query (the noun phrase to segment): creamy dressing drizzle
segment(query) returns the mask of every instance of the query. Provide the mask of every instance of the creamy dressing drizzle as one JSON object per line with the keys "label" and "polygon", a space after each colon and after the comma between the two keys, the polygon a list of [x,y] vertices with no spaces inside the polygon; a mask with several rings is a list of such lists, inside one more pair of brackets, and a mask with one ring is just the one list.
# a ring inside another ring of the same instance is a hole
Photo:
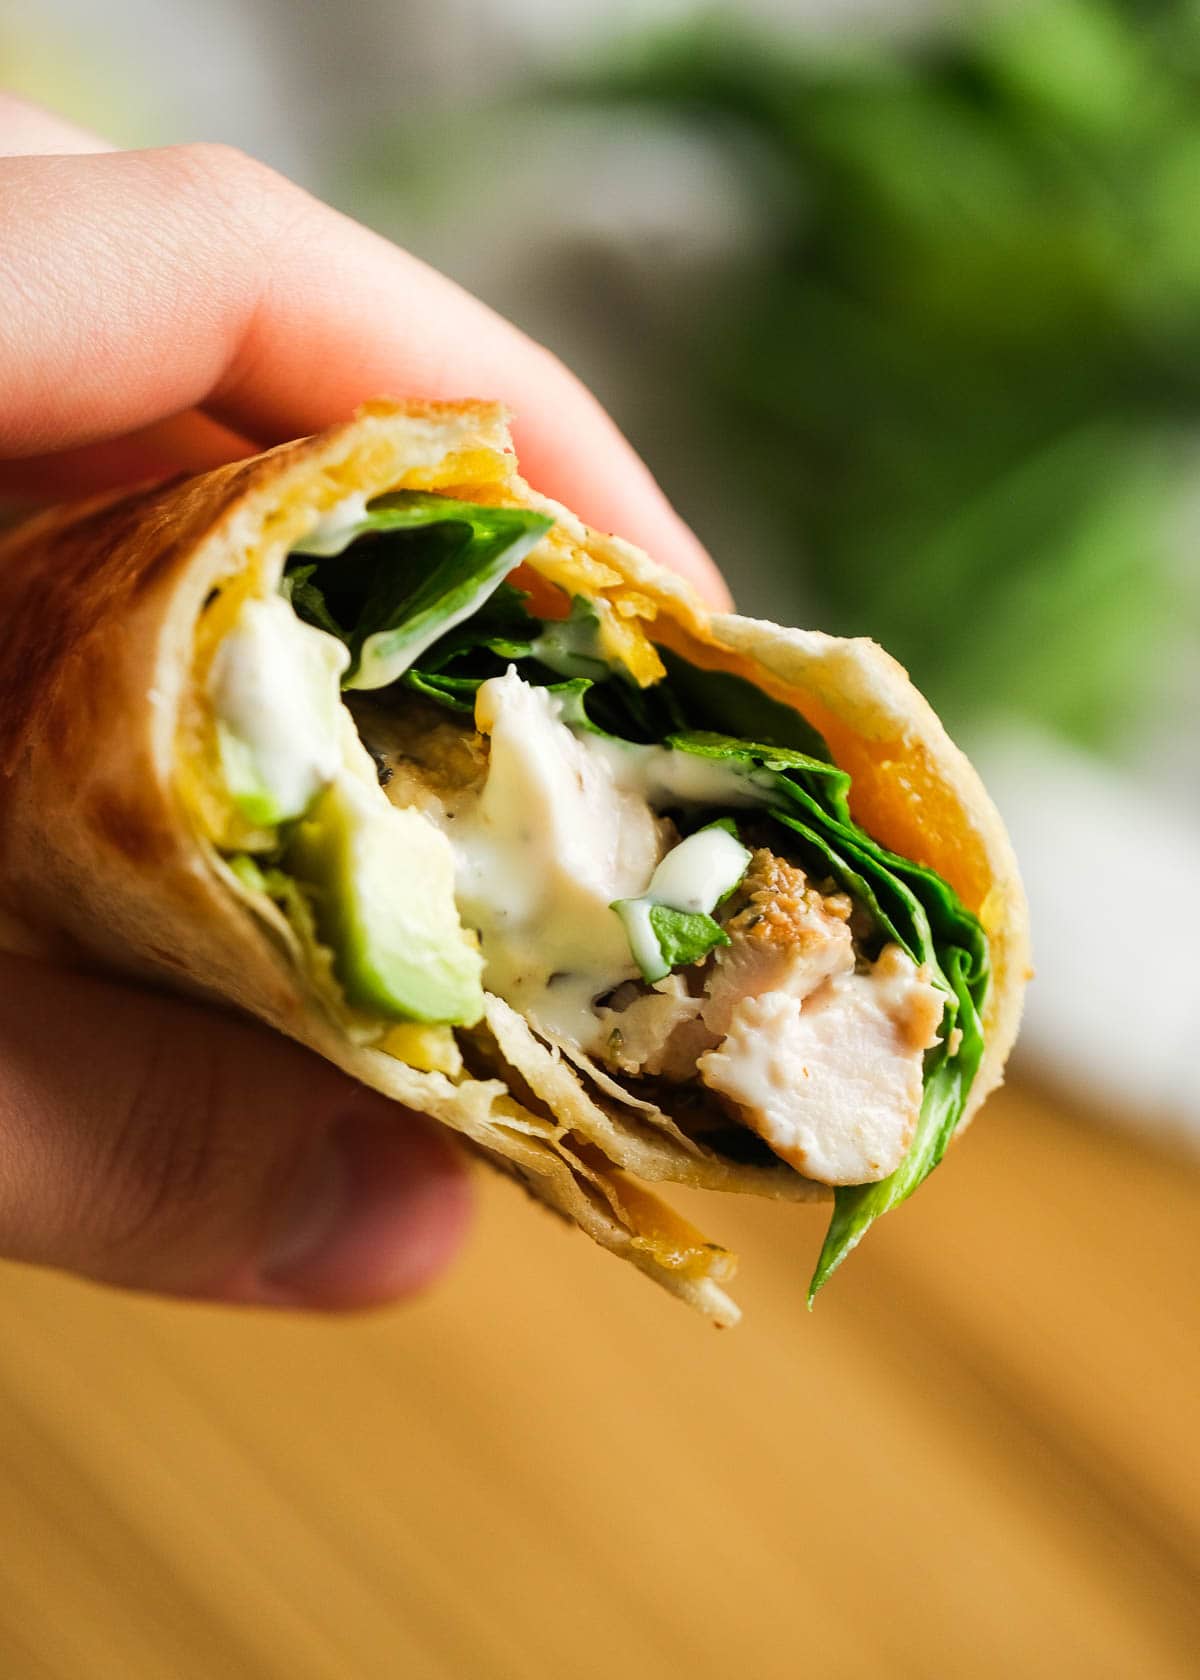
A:
{"label": "creamy dressing drizzle", "polygon": [[322,558],[331,557],[341,554],[358,533],[367,518],[367,495],[362,492],[352,492],[325,512],[307,534],[294,545],[292,552]]}
{"label": "creamy dressing drizzle", "polygon": [[752,807],[769,803],[774,783],[772,773],[755,770],[733,761],[720,760],[662,745],[631,743],[592,732],[582,732],[579,738],[586,741],[589,752],[608,766],[616,786],[636,794],[658,810],[672,806]]}
{"label": "creamy dressing drizzle", "polygon": [[[546,689],[527,684],[513,667],[479,686],[475,722],[490,738],[489,772],[478,799],[442,820],[458,857],[457,898],[464,920],[478,930],[486,963],[485,983],[547,1032],[596,1054],[603,1048],[604,1030],[592,1007],[595,999],[641,973],[613,901],[644,897],[673,835],[656,813],[669,806],[746,807],[766,802],[769,781],[736,765],[661,746],[626,743],[564,722],[565,703]],[[733,837],[718,830],[723,838],[685,856],[666,878],[686,908],[705,899],[709,910],[724,889],[710,891],[717,847],[729,862],[727,843],[743,854]]]}
{"label": "creamy dressing drizzle", "polygon": [[644,895],[635,899],[619,901],[613,907],[624,925],[632,954],[644,978],[649,982],[663,980],[670,971],[670,964],[664,959],[651,919],[651,911],[659,906],[683,912],[709,914],[744,876],[752,855],[725,827],[709,827],[691,835],[663,857],[654,872]]}
{"label": "creamy dressing drizzle", "polygon": [[710,827],[696,832],[670,851],[658,865],[651,879],[646,896],[651,902],[686,912],[709,913],[741,880],[751,860],[751,854],[726,828]]}
{"label": "creamy dressing drizzle", "polygon": [[621,922],[609,907],[614,899],[641,894],[665,848],[666,832],[646,799],[616,778],[609,755],[595,750],[592,736],[574,733],[562,722],[560,701],[546,690],[528,685],[513,670],[480,686],[476,710],[478,726],[490,736],[489,770],[479,798],[446,825],[458,859],[457,898],[464,920],[479,931],[486,964],[485,984],[547,1031],[585,1047],[594,1044],[600,1027],[591,1008],[594,997],[638,975]]}
{"label": "creamy dressing drizzle", "polygon": [[349,662],[349,652],[337,638],[300,620],[282,596],[246,599],[236,620],[215,651],[207,686],[216,721],[224,771],[235,800],[256,806],[259,821],[272,825],[302,815],[318,792],[332,780],[342,760],[343,709],[338,681]]}

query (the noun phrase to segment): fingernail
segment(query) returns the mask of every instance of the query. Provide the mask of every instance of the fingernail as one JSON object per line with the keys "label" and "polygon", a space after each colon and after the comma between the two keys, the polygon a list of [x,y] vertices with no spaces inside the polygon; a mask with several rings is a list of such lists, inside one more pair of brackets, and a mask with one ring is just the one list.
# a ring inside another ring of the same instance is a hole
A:
{"label": "fingernail", "polygon": [[469,1218],[470,1190],[461,1159],[449,1138],[408,1114],[352,1115],[337,1123],[289,1196],[261,1254],[259,1298],[265,1303],[335,1308],[369,1305],[400,1298],[426,1286],[444,1269],[461,1244]]}

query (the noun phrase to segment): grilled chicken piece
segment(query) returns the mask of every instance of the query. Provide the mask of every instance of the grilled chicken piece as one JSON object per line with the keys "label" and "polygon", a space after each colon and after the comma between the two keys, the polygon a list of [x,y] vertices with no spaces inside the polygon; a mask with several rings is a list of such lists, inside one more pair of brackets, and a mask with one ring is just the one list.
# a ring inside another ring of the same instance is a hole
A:
{"label": "grilled chicken piece", "polygon": [[780,992],[802,999],[830,977],[854,970],[855,956],[850,926],[851,900],[843,894],[825,896],[808,884],[804,872],[765,848],[753,853],[751,863],[732,903],[733,913],[723,926],[731,945],[717,949],[707,983],[703,1019],[716,1042],[727,1034],[735,1008],[745,999]]}
{"label": "grilled chicken piece", "polygon": [[854,970],[855,954],[848,920],[852,902],[843,895],[825,896],[808,885],[803,871],[764,848],[754,852],[748,871],[730,904],[732,915],[723,923],[731,945],[719,948],[700,973],[674,974],[648,990],[631,991],[623,1006],[596,1011],[607,1031],[604,1059],[624,1073],[656,1075],[679,1083],[695,1079],[697,1058],[717,1046],[728,1030],[735,1010],[743,1000],[774,991],[802,998],[832,976]]}
{"label": "grilled chicken piece", "polygon": [[478,794],[486,779],[488,763],[488,740],[465,719],[460,720],[435,704],[414,695],[393,695],[387,705],[349,691],[346,697],[360,736],[380,768],[380,778],[391,802],[400,806],[413,806],[440,822]]}
{"label": "grilled chicken piece", "polygon": [[603,1059],[621,1072],[632,1075],[647,1074],[679,1083],[695,1078],[697,1058],[718,1042],[701,1017],[705,999],[690,994],[683,976],[675,972],[648,990],[638,990],[624,1008],[598,1008],[596,1012],[605,1031]]}
{"label": "grilled chicken piece", "polygon": [[744,998],[734,1007],[728,1033],[718,1048],[700,1057],[699,1071],[704,1083],[731,1102],[740,1116],[780,1156],[806,1176],[831,1185],[866,1183],[884,1179],[899,1166],[913,1138],[922,1100],[924,1051],[937,1043],[945,998],[899,946],[892,944],[866,972],[837,974],[803,998],[781,990]]}

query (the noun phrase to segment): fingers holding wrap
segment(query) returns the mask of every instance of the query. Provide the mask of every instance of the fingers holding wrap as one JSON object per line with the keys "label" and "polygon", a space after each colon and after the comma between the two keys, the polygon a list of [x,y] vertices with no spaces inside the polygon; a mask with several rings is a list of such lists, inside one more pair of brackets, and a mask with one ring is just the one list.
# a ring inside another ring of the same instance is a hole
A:
{"label": "fingers holding wrap", "polygon": [[404,1296],[434,1280],[456,1252],[469,1219],[469,1189],[459,1155],[447,1135],[360,1087],[300,1048],[230,1016],[10,957],[0,959],[0,1255],[82,1273],[105,1282],[204,1298],[332,1308],[360,1306]]}
{"label": "fingers holding wrap", "polygon": [[[602,407],[556,358],[442,275],[246,156],[222,145],[198,145],[139,152],[94,151],[86,155],[0,156],[0,285],[7,302],[0,324],[0,456],[31,459],[129,437],[201,408],[224,429],[220,437],[257,447],[315,431],[345,418],[370,396],[501,399],[514,410],[521,467],[530,481],[603,531],[618,531],[688,577],[718,606],[728,599],[716,570]],[[103,463],[109,472],[144,458],[136,452]],[[40,460],[29,481],[45,482],[47,467]],[[200,466],[216,439],[200,439]]]}

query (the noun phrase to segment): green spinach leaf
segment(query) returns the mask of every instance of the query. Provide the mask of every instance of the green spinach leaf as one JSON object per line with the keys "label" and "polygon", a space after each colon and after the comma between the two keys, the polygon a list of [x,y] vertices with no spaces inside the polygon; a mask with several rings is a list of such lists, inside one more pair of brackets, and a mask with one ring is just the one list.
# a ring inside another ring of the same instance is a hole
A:
{"label": "green spinach leaf", "polygon": [[717,946],[730,944],[729,937],[711,915],[701,912],[683,911],[657,903],[649,909],[649,920],[664,960],[671,969],[697,962]]}
{"label": "green spinach leaf", "polygon": [[433,494],[402,491],[372,500],[361,519],[346,528],[340,553],[292,564],[285,580],[299,616],[341,635],[353,655],[342,686],[372,690],[394,683],[440,638],[482,608],[504,577],[554,524],[550,516],[528,510],[466,503]]}

